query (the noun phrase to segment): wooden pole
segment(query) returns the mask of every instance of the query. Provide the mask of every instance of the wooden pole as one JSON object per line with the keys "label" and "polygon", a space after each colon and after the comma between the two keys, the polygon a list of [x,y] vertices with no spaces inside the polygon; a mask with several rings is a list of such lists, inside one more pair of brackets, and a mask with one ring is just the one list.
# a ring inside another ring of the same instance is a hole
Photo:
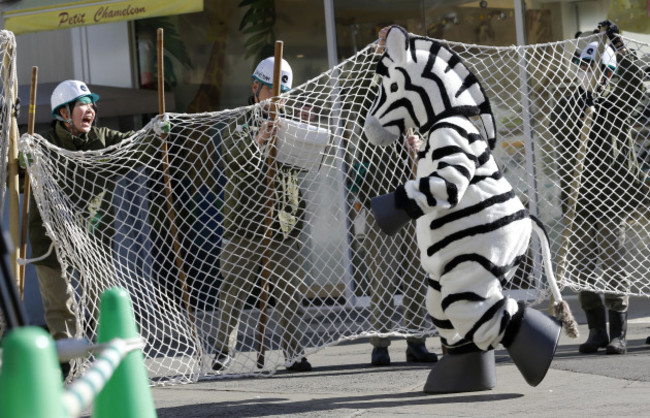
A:
{"label": "wooden pole", "polygon": [[[267,266],[269,262],[271,254],[270,244],[272,232],[271,226],[273,219],[273,202],[275,186],[275,180],[276,172],[275,168],[276,152],[277,153],[275,131],[273,131],[268,143],[269,151],[267,162],[266,182],[267,184],[265,226],[265,235],[262,243],[263,253],[262,258],[261,289],[259,305],[260,315],[258,326],[258,349],[257,368],[263,368],[265,361],[265,352],[264,339],[267,320],[268,283],[270,272]],[[274,53],[274,67],[270,119],[272,124],[276,119],[278,111],[277,106],[277,101],[280,94],[281,78],[281,68],[283,53],[283,41],[276,41]]]}
{"label": "wooden pole", "polygon": [[[169,161],[166,134],[161,134],[162,143],[161,147],[162,153],[162,158],[163,180],[165,185],[166,203],[169,218],[175,256],[175,261],[179,274],[184,302],[193,327],[194,334],[198,341],[198,336],[195,324],[195,319],[191,308],[187,281],[187,277],[183,268],[183,259],[181,256],[181,248],[178,239],[178,230],[176,226],[173,193],[169,171]],[[164,67],[163,28],[157,29],[157,53],[158,75],[158,93],[159,117],[162,121],[165,113],[164,84]],[[199,343],[198,345],[199,351],[201,350]]]}
{"label": "wooden pole", "polygon": [[[26,170],[24,182],[22,221],[22,230],[20,248],[20,258],[25,259],[26,257],[27,234],[29,213],[30,197],[30,178],[28,173]],[[34,66],[32,69],[31,77],[30,100],[28,119],[28,135],[34,135],[36,99],[38,72],[38,67]],[[22,298],[24,291],[25,269],[25,265],[20,265],[19,272],[20,293]],[[29,155],[25,155],[24,158],[28,159]]]}
{"label": "wooden pole", "polygon": [[17,258],[20,257],[20,239],[21,233],[20,228],[21,210],[20,206],[18,145],[19,133],[18,124],[16,116],[16,104],[18,88],[17,78],[13,76],[15,69],[15,63],[10,58],[14,53],[13,48],[5,55],[3,67],[5,71],[1,78],[7,81],[6,86],[13,84],[11,91],[10,121],[11,125],[9,135],[8,176],[9,211],[10,225],[10,233],[13,248],[7,249],[10,254],[10,259],[11,269],[17,288],[20,289],[20,280],[19,276],[20,268],[17,262]]}

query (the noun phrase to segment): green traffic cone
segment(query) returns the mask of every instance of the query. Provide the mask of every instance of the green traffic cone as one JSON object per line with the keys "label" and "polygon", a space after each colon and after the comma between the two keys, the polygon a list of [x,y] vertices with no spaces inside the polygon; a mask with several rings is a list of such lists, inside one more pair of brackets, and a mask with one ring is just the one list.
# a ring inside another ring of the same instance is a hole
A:
{"label": "green traffic cone", "polygon": [[12,329],[4,338],[2,345],[2,369],[0,375],[0,417],[23,418],[68,418],[68,414],[64,408],[63,399],[64,386],[53,339],[46,331],[41,328],[32,326]]}
{"label": "green traffic cone", "polygon": [[[141,350],[136,350],[127,354],[103,389],[96,398],[93,410],[93,418],[140,418],[157,417],[144,362],[144,357]],[[101,299],[98,329],[98,343],[105,343],[115,338],[131,339],[139,337],[129,296],[125,290],[120,288],[110,288],[103,293]]]}

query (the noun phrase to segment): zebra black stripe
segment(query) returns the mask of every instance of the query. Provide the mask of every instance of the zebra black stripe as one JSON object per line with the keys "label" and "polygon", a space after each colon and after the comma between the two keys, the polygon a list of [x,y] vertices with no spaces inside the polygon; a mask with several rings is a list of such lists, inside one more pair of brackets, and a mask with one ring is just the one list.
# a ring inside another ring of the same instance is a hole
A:
{"label": "zebra black stripe", "polygon": [[494,318],[497,312],[499,312],[504,306],[507,299],[503,298],[498,300],[495,304],[485,311],[481,318],[477,321],[464,337],[465,338],[473,342],[473,337],[477,330],[485,323]]}
{"label": "zebra black stripe", "polygon": [[439,329],[452,329],[454,328],[450,320],[441,320],[434,317],[432,317],[432,321],[434,326]]}
{"label": "zebra black stripe", "polygon": [[[446,157],[451,155],[460,154],[464,154],[469,161],[473,161],[475,166],[479,165],[477,157],[473,154],[465,152],[461,147],[453,145],[449,145],[435,149],[431,156],[431,160],[434,161],[442,160]],[[466,178],[470,179],[469,178],[469,174],[468,172]]]}
{"label": "zebra black stripe", "polygon": [[427,200],[427,204],[431,207],[437,206],[437,200],[431,192],[429,185],[429,179],[433,177],[439,178],[445,182],[447,189],[450,187],[447,181],[436,173],[435,173],[428,177],[423,177],[419,179],[418,186],[418,190],[423,194],[424,194]]}
{"label": "zebra black stripe", "polygon": [[499,171],[496,171],[490,175],[474,176],[470,182],[470,184],[477,184],[489,178],[492,179],[498,180],[502,178],[503,178],[503,174]]}
{"label": "zebra black stripe", "polygon": [[487,271],[502,283],[504,282],[506,273],[519,264],[523,256],[518,256],[510,263],[504,266],[498,266],[488,259],[478,254],[473,253],[469,254],[464,254],[453,258],[450,262],[446,264],[443,270],[443,275],[449,273],[459,265],[465,262],[473,262],[479,264]]}
{"label": "zebra black stripe", "polygon": [[458,91],[456,92],[455,97],[456,98],[457,98],[465,91],[473,85],[477,83],[478,83],[478,79],[476,77],[473,73],[469,73],[465,79],[464,79],[462,84]]}
{"label": "zebra black stripe", "polygon": [[[380,118],[384,117],[387,114],[393,111],[402,107],[406,109],[413,120],[417,122],[417,117],[415,116],[415,112],[412,105],[411,101],[405,98],[401,98],[391,103],[382,115],[380,115]],[[402,128],[399,132],[404,132],[404,126],[405,124],[404,119],[400,119]],[[393,120],[393,121],[386,123],[385,126],[396,125],[397,120]]]}
{"label": "zebra black stripe", "polygon": [[497,230],[512,223],[522,219],[528,218],[528,214],[527,210],[523,209],[512,214],[501,218],[493,222],[480,225],[462,230],[450,235],[427,248],[427,254],[430,258],[434,254],[455,241],[474,235],[483,234]]}
{"label": "zebra black stripe", "polygon": [[[424,87],[416,85],[413,83],[410,76],[406,70],[402,68],[395,68],[401,72],[404,78],[404,90],[417,93],[420,98],[421,104],[425,107],[425,111],[428,119],[430,119],[434,112],[429,95],[429,94]],[[416,122],[416,126],[420,126],[420,122]],[[414,122],[418,120],[414,118]]]}
{"label": "zebra black stripe", "polygon": [[461,301],[481,302],[486,300],[485,298],[473,292],[464,292],[460,293],[456,293],[448,296],[443,299],[441,305],[443,311],[447,310],[447,307],[456,302]]}
{"label": "zebra black stripe", "polygon": [[470,133],[465,129],[458,125],[448,122],[440,122],[431,127],[431,132],[440,129],[450,129],[455,131],[462,137],[467,139],[470,144],[480,140],[484,140],[483,136],[479,134],[475,133]]}
{"label": "zebra black stripe", "polygon": [[448,223],[472,216],[491,206],[506,202],[507,201],[516,198],[516,193],[512,189],[507,192],[499,195],[493,196],[478,203],[467,207],[461,210],[449,214],[433,220],[430,224],[430,229],[433,230],[440,228]]}

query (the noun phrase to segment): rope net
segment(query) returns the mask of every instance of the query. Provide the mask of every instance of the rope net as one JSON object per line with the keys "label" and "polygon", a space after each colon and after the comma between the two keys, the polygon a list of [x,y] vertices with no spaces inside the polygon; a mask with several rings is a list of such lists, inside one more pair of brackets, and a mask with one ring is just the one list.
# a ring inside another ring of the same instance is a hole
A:
{"label": "rope net", "polygon": [[[0,162],[2,162],[2,170],[0,170],[0,204],[3,209],[5,204],[8,168],[8,160],[12,113],[13,108],[12,102],[17,95],[15,88],[16,75],[15,60],[16,42],[13,33],[9,31],[0,30],[0,140]],[[7,324],[2,313],[0,311],[0,336],[2,335]],[[4,209],[0,215],[0,221],[4,220]]]}
{"label": "rope net", "polygon": [[[388,192],[414,175],[412,158],[401,141],[383,149],[368,144],[362,133],[364,117],[375,97],[377,80],[374,72],[379,56],[372,44],[332,69],[280,96],[275,124],[267,122],[273,106],[268,102],[217,112],[169,115],[168,133],[158,118],[119,144],[100,151],[75,152],[57,148],[38,135],[21,137],[20,150],[33,156],[28,165],[34,195],[66,275],[77,297],[79,329],[90,339],[95,338],[98,294],[107,287],[121,286],[130,292],[139,329],[147,343],[144,351],[152,385],[194,382],[204,378],[267,375],[329,345],[369,336],[433,336],[437,333],[424,312],[425,275],[420,266],[412,224],[393,237],[379,233],[369,210],[369,198]],[[581,107],[557,113],[564,97],[577,93],[577,65],[573,63],[574,53],[599,36],[529,46],[491,47],[445,42],[478,77],[490,100],[499,130],[495,156],[529,210],[545,223],[551,239],[554,262],[562,264],[561,286],[569,289],[649,295],[648,228],[644,179],[648,163],[644,80],[650,46],[627,38],[627,63],[620,59],[616,74],[595,101],[596,110],[619,86],[625,93],[607,111],[611,121],[594,115],[592,123],[582,123]],[[538,242],[532,240],[529,255],[505,292],[534,305],[548,297]],[[589,132],[583,171],[576,173],[576,142],[583,127]],[[591,167],[593,156],[613,163],[615,170]],[[585,236],[604,238],[583,251]],[[273,142],[256,140],[270,125]],[[556,132],[565,130],[558,122],[571,123],[566,141]],[[605,245],[612,236],[621,240],[621,249]],[[77,361],[74,371],[81,373],[90,360]],[[571,223],[563,214],[574,211]]]}
{"label": "rope net", "polygon": [[[0,55],[1,59],[0,66],[0,142],[0,160],[5,166],[7,162],[10,140],[11,120],[13,107],[12,105],[13,97],[17,96],[15,89],[16,74],[15,61],[16,42],[13,33],[9,31],[0,30]],[[7,169],[0,171],[0,204],[4,205],[6,192],[7,176]],[[0,215],[1,219],[5,215]]]}

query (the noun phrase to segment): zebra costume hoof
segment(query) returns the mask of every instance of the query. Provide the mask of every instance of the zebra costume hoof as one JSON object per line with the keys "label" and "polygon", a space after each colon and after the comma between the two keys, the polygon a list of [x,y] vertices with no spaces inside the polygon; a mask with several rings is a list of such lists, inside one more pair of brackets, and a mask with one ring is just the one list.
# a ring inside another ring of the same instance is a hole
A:
{"label": "zebra costume hoof", "polygon": [[434,365],[428,377],[423,390],[426,393],[455,393],[481,391],[489,390],[495,387],[496,381],[495,361],[494,350],[480,351],[459,354],[446,354]]}
{"label": "zebra costume hoof", "polygon": [[376,221],[382,231],[389,235],[393,235],[396,233],[411,220],[407,212],[401,209],[397,209],[395,203],[395,193],[390,193],[378,196],[371,199],[371,208]]}
{"label": "zebra costume hoof", "polygon": [[506,348],[511,358],[529,385],[536,386],[543,380],[552,362],[560,336],[561,326],[557,320],[539,311],[529,308],[523,308],[512,319],[502,343]]}

